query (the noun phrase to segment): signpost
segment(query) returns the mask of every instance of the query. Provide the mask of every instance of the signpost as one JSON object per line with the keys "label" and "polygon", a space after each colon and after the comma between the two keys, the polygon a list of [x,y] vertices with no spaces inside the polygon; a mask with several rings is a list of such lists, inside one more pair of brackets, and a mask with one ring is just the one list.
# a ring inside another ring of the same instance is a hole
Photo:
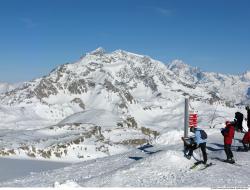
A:
{"label": "signpost", "polygon": [[187,138],[188,136],[189,121],[189,99],[187,98],[185,98],[185,103],[184,118],[184,138]]}
{"label": "signpost", "polygon": [[190,112],[189,109],[189,99],[187,98],[185,98],[185,102],[184,117],[184,138],[188,138],[188,132],[189,128],[193,127],[197,127],[198,123],[198,116],[197,112],[194,111]]}

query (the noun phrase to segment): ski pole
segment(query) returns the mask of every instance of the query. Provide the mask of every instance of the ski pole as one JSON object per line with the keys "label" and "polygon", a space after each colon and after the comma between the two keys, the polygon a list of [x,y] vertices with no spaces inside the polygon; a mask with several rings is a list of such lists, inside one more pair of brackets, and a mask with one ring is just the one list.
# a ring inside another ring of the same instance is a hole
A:
{"label": "ski pole", "polygon": [[233,148],[234,152],[234,156],[236,162],[237,161],[236,152],[235,139],[236,138],[233,138],[234,142],[233,145],[234,143],[234,150]]}

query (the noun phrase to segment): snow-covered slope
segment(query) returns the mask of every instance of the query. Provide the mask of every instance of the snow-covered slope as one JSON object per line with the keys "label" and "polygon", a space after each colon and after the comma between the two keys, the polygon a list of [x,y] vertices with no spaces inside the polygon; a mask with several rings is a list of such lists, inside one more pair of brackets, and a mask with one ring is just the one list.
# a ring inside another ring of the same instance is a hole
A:
{"label": "snow-covered slope", "polygon": [[[157,144],[153,146],[145,146],[138,149],[132,149],[128,152],[111,156],[78,163],[55,170],[44,172],[37,172],[15,179],[7,180],[0,182],[0,187],[89,187],[189,187],[228,188],[245,188],[249,187],[249,152],[235,152],[235,146],[240,146],[241,144],[237,139],[233,145],[233,153],[238,165],[233,165],[219,161],[225,157],[220,131],[216,129],[205,129],[209,134],[207,147],[208,157],[208,162],[212,162],[214,165],[204,170],[202,164],[192,171],[190,168],[197,159],[201,159],[201,154],[199,150],[196,150],[191,160],[187,160],[183,155],[183,144],[179,141],[178,143],[162,146]],[[240,140],[244,134],[236,133],[236,138]]]}

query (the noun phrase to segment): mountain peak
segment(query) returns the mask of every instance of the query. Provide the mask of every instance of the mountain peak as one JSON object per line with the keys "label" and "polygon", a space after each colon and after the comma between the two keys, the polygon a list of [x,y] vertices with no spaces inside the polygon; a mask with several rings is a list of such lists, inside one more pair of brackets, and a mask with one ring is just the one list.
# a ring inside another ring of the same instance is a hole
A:
{"label": "mountain peak", "polygon": [[245,81],[250,81],[250,70],[247,71],[242,74],[242,79]]}
{"label": "mountain peak", "polygon": [[177,59],[175,60],[173,60],[168,66],[168,67],[170,70],[181,69],[187,68],[191,67],[184,62],[184,61]]}
{"label": "mountain peak", "polygon": [[98,48],[94,50],[87,54],[90,55],[102,55],[106,53],[106,50],[104,48],[100,47],[98,47]]}
{"label": "mountain peak", "polygon": [[202,79],[203,75],[202,71],[197,67],[193,67],[185,63],[181,60],[175,59],[177,60],[173,60],[170,64],[168,64],[167,68],[172,71],[178,76],[183,78],[183,76],[185,80],[196,82]]}

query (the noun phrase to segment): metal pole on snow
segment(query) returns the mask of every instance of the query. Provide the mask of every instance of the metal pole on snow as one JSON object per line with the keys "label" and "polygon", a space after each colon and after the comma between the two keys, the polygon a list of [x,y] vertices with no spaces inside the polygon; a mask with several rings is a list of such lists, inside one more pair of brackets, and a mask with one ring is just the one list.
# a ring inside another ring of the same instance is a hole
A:
{"label": "metal pole on snow", "polygon": [[188,136],[189,121],[189,99],[187,98],[185,98],[185,108],[184,112],[185,110],[184,117],[184,138],[187,138]]}

